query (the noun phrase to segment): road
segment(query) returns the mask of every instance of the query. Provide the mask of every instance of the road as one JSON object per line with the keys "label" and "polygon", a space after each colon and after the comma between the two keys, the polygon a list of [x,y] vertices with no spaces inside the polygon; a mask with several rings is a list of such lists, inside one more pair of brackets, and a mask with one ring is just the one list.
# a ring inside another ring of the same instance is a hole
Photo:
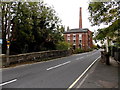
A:
{"label": "road", "polygon": [[100,58],[100,51],[98,50],[94,51],[85,53],[72,55],[70,56],[57,59],[45,62],[44,62],[33,64],[28,65],[20,66],[14,68],[6,69],[2,70],[2,84],[1,82],[0,87],[7,88],[66,88],[70,87],[81,74],[90,66],[92,62],[94,62],[99,56]]}

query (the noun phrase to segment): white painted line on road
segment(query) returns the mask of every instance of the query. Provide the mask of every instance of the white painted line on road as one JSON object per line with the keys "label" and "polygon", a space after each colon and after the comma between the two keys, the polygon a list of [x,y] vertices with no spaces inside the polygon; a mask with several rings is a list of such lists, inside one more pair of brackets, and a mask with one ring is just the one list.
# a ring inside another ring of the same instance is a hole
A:
{"label": "white painted line on road", "polygon": [[80,87],[84,82],[88,76],[88,73],[85,77],[80,83],[77,87],[77,88],[81,88]]}
{"label": "white painted line on road", "polygon": [[84,55],[88,53],[82,53],[80,54],[75,54],[74,56]]}
{"label": "white painted line on road", "polygon": [[79,57],[81,58],[77,58],[76,60],[79,60],[85,57]]}
{"label": "white painted line on road", "polygon": [[18,80],[16,79],[13,80],[0,84],[0,86],[3,86],[7,84],[12,83]]}
{"label": "white painted line on road", "polygon": [[87,57],[89,56],[91,55],[87,55]]}
{"label": "white painted line on road", "polygon": [[91,55],[94,55],[99,52],[94,52],[96,53],[92,53]]}
{"label": "white painted line on road", "polygon": [[47,69],[45,70],[49,70],[62,66],[71,62],[72,61],[69,61],[67,62],[54,66]]}
{"label": "white painted line on road", "polygon": [[81,59],[79,58],[75,59],[77,60]]}
{"label": "white painted line on road", "polygon": [[67,90],[70,90],[72,87],[73,89],[73,87],[84,75],[92,66],[93,64],[94,66],[94,63],[102,56],[99,56],[87,69],[75,80],[76,81],[72,83],[72,86],[71,84]]}
{"label": "white painted line on road", "polygon": [[84,58],[85,57],[81,57],[80,59]]}

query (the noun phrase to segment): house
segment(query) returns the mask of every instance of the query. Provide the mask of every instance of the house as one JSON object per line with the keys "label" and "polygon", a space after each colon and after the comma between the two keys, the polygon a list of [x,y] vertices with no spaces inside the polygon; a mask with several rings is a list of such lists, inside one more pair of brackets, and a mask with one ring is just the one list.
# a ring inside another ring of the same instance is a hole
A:
{"label": "house", "polygon": [[66,42],[70,43],[73,47],[73,49],[80,48],[86,50],[90,48],[92,48],[93,44],[92,39],[92,32],[87,28],[82,28],[82,11],[81,13],[82,9],[80,6],[80,15],[79,24],[79,28],[73,29],[69,29],[62,34],[64,34],[64,38]]}

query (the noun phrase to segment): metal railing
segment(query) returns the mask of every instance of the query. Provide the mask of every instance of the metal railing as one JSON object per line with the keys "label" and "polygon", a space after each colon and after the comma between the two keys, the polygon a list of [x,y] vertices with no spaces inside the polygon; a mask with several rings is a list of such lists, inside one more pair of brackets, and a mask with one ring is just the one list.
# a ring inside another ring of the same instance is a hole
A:
{"label": "metal railing", "polygon": [[120,62],[120,48],[112,46],[109,48],[110,53],[109,51],[110,56],[114,57],[115,60],[119,62]]}

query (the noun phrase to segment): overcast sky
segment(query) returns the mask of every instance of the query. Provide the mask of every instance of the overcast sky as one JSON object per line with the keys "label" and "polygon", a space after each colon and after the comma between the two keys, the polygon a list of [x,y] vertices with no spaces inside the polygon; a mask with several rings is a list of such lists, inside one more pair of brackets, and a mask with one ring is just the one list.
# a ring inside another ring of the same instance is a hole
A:
{"label": "overcast sky", "polygon": [[88,19],[89,15],[88,9],[86,8],[88,8],[89,0],[45,0],[43,1],[49,5],[49,6],[53,6],[59,17],[62,21],[62,24],[66,26],[65,27],[69,26],[71,30],[73,28],[78,28],[79,26],[79,8],[82,7],[82,20],[83,28],[88,28],[92,31],[93,31],[97,28],[95,27],[91,27],[91,24]]}

